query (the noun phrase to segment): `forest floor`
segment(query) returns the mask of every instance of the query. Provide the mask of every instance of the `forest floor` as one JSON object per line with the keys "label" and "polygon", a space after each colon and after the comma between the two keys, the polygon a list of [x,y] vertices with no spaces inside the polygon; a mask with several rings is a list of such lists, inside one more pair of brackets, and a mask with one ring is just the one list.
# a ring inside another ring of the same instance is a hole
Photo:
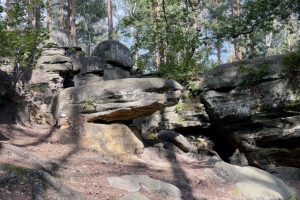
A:
{"label": "forest floor", "polygon": [[[243,199],[236,191],[234,185],[217,178],[213,172],[214,165],[209,163],[208,159],[199,160],[189,155],[181,155],[176,153],[168,156],[162,156],[156,148],[152,147],[145,148],[144,153],[127,159],[112,159],[97,152],[90,150],[84,149],[72,144],[61,144],[55,141],[52,128],[48,126],[42,126],[26,127],[18,125],[0,125],[0,132],[10,139],[2,143],[10,144],[18,147],[43,161],[52,165],[52,169],[57,176],[58,180],[81,194],[88,200],[117,200],[129,192],[114,188],[110,186],[107,177],[119,177],[125,175],[147,175],[152,178],[173,184],[181,190],[183,200],[234,200]],[[0,187],[0,200],[26,200],[32,199],[32,185],[22,181],[17,186],[12,188],[6,187]],[[18,166],[35,169],[36,165],[29,159],[0,149],[0,164],[7,164],[13,166]],[[157,196],[142,189],[141,193],[146,196],[151,200],[163,200],[161,196]],[[65,198],[56,197],[54,189],[48,189],[44,194],[50,199],[63,199]],[[6,176],[8,172],[4,170],[0,170],[0,178]],[[300,191],[300,185],[298,182],[296,186]]]}

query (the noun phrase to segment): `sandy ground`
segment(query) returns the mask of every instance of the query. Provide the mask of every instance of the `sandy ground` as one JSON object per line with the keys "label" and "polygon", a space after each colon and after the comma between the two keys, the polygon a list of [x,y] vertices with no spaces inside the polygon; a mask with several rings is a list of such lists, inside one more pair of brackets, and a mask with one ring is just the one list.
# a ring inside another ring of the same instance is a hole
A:
{"label": "sandy ground", "polygon": [[[97,152],[91,150],[83,149],[71,144],[60,144],[53,139],[53,129],[48,126],[23,127],[19,125],[0,125],[0,132],[10,139],[2,142],[15,145],[27,151],[31,154],[48,163],[52,163],[53,169],[58,176],[58,180],[82,194],[87,200],[117,200],[122,196],[128,194],[128,192],[110,187],[106,177],[114,176],[118,176],[134,174],[139,175],[147,175],[152,178],[158,179],[176,185],[182,192],[183,195],[182,200],[234,200],[244,199],[239,195],[235,191],[234,185],[215,178],[209,172],[213,170],[213,164],[210,164],[207,159],[199,159],[189,155],[181,155],[174,153],[166,155],[159,152],[157,148],[149,147],[141,155],[130,157],[126,159],[112,159]],[[11,200],[26,200],[32,199],[32,186],[22,181],[17,187],[13,188],[4,187],[0,188],[0,199]],[[22,158],[14,154],[2,150],[0,153],[0,163],[4,163],[21,166],[29,168],[34,168],[33,164],[30,160]],[[163,200],[160,196],[143,191],[140,192],[152,200]],[[59,199],[55,194],[54,190],[48,189],[45,194],[50,199]],[[300,183],[288,183],[295,187],[300,191]],[[7,172],[0,170],[0,177],[6,176]]]}

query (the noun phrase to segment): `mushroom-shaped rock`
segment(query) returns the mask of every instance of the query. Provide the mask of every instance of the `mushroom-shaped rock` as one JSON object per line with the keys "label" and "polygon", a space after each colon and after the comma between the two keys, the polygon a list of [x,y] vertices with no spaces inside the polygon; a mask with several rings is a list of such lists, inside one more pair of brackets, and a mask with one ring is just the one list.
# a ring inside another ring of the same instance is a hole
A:
{"label": "mushroom-shaped rock", "polygon": [[121,67],[129,69],[133,66],[133,60],[130,52],[128,48],[124,45],[117,41],[109,40],[101,43],[97,46],[92,54],[93,56],[97,56],[102,58],[104,62],[112,64],[118,66],[116,67]]}
{"label": "mushroom-shaped rock", "polygon": [[69,88],[62,91],[57,99],[56,117],[59,121],[59,123],[66,120],[70,122],[76,121],[79,116],[84,119],[84,121],[92,122],[98,120],[106,122],[123,121],[131,120],[138,117],[148,116],[157,111],[176,104],[181,94],[182,86],[178,83],[174,81],[161,79],[162,78],[131,78],[129,79],[125,79],[113,80],[101,82],[97,82],[74,88]]}

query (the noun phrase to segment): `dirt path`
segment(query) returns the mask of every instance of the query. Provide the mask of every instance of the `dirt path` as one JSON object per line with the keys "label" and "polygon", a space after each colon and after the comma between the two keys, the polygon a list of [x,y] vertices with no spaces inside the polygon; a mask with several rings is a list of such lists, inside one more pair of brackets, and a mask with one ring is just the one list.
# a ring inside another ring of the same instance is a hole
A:
{"label": "dirt path", "polygon": [[[27,151],[31,154],[46,162],[51,168],[61,182],[82,194],[86,199],[93,200],[117,200],[122,196],[128,194],[128,192],[110,187],[107,178],[112,176],[133,175],[147,175],[152,178],[158,179],[176,185],[182,192],[184,200],[217,200],[235,200],[242,199],[236,192],[233,185],[214,178],[208,172],[212,170],[213,165],[208,163],[208,160],[198,160],[193,157],[184,156],[172,154],[167,155],[161,153],[155,148],[150,147],[145,149],[144,153],[134,158],[123,160],[112,160],[94,151],[79,148],[75,145],[60,144],[54,141],[53,136],[53,130],[47,126],[23,127],[16,125],[1,125],[0,129],[10,140],[4,142],[15,145]],[[7,188],[1,188],[0,199],[23,200],[32,199],[30,186],[24,183],[13,189]],[[32,161],[1,150],[0,163],[4,163],[14,165],[30,168],[35,168]],[[51,197],[48,199],[61,199],[55,195],[55,191],[50,189],[46,191],[46,196]],[[143,194],[152,200],[162,200],[161,197],[142,191]],[[0,177],[5,175],[6,172],[0,170]]]}

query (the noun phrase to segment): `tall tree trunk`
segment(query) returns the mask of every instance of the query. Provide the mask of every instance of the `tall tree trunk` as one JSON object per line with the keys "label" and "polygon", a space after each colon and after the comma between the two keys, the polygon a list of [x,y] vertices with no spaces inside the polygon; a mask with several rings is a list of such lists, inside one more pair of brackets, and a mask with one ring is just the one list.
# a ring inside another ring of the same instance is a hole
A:
{"label": "tall tree trunk", "polygon": [[265,44],[267,48],[267,56],[271,55],[270,49],[272,42],[273,34],[272,30],[270,33],[266,34],[266,44]]}
{"label": "tall tree trunk", "polygon": [[75,6],[75,0],[71,0],[71,13],[72,17],[71,24],[71,33],[72,45],[75,46],[76,44],[76,30],[75,23],[76,19]]}
{"label": "tall tree trunk", "polygon": [[[234,48],[235,56],[235,60],[237,60],[238,56],[238,49],[236,44],[236,40],[234,38]],[[231,1],[231,9],[232,15],[234,18],[235,14],[234,5],[234,1],[233,0],[229,0]]]}
{"label": "tall tree trunk", "polygon": [[218,63],[221,63],[221,45],[219,44],[219,40],[217,43],[217,53]]}
{"label": "tall tree trunk", "polygon": [[160,52],[160,34],[159,30],[160,14],[160,5],[159,0],[152,0],[152,15],[154,23],[155,30],[156,34],[155,49],[155,58],[156,68],[158,71],[160,64],[161,59]]}
{"label": "tall tree trunk", "polygon": [[32,11],[32,4],[31,0],[27,0],[26,3],[27,1],[27,9],[28,21],[29,21],[32,28],[34,28],[35,24],[35,23]]}
{"label": "tall tree trunk", "polygon": [[64,31],[64,0],[60,0],[60,30],[63,31]]}
{"label": "tall tree trunk", "polygon": [[108,38],[109,40],[113,40],[113,25],[112,10],[112,4],[111,0],[109,0],[107,1],[108,15]]}
{"label": "tall tree trunk", "polygon": [[[238,43],[239,43],[237,47],[238,51],[238,59],[241,60],[242,58],[242,46],[240,45],[241,41],[241,37],[239,34],[238,39]],[[240,19],[240,0],[236,0],[236,7],[237,11],[237,15]]]}
{"label": "tall tree trunk", "polygon": [[229,59],[230,64],[232,61],[231,46],[231,42],[232,41],[228,40],[228,47],[229,57],[228,56]]}
{"label": "tall tree trunk", "polygon": [[37,1],[39,2],[36,2],[35,9],[35,19],[36,23],[35,24],[35,28],[33,28],[37,31],[39,31],[41,26],[41,2]]}
{"label": "tall tree trunk", "polygon": [[291,42],[290,35],[288,32],[287,37],[287,42],[288,48],[288,52],[291,52]]}
{"label": "tall tree trunk", "polygon": [[6,0],[6,13],[7,27],[6,26],[7,31],[11,31],[9,30],[11,29],[9,24],[10,22],[9,9],[10,11],[10,4],[9,0]]}
{"label": "tall tree trunk", "polygon": [[68,5],[66,6],[68,6],[67,15],[66,28],[67,30],[66,29],[68,37],[70,38],[71,28],[70,22],[71,18],[71,0],[67,0]]}
{"label": "tall tree trunk", "polygon": [[51,6],[51,0],[47,0],[46,8],[47,10],[47,18],[46,16],[47,24],[47,30],[50,31],[51,31],[52,27],[51,29],[51,13],[50,15],[51,9],[50,10]]}

